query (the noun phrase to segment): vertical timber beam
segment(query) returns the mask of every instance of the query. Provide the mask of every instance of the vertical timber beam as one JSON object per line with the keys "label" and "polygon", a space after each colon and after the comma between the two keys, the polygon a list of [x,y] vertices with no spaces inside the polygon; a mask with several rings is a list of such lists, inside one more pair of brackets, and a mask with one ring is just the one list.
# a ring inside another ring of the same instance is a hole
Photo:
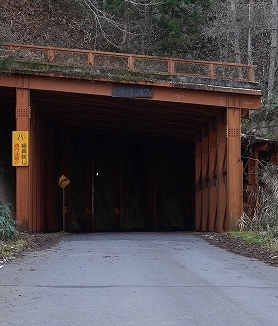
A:
{"label": "vertical timber beam", "polygon": [[87,232],[89,232],[93,231],[93,218],[94,212],[93,208],[94,196],[94,175],[95,177],[94,168],[94,160],[90,157],[86,157],[85,160],[85,166],[84,187],[84,213],[85,227]]}
{"label": "vertical timber beam", "polygon": [[150,163],[148,167],[148,208],[149,224],[151,228],[152,232],[157,230],[157,203],[156,182],[156,172],[154,158],[152,154],[150,161]]}
{"label": "vertical timber beam", "polygon": [[53,185],[55,178],[55,166],[54,159],[55,155],[53,155],[54,151],[55,138],[54,133],[48,126],[44,131],[43,146],[45,150],[45,157],[47,158],[47,162],[44,166],[44,177],[43,182],[45,186],[43,191],[44,195],[43,201],[44,201],[45,226],[45,230],[49,232],[54,232],[57,228],[55,224],[55,189]]}
{"label": "vertical timber beam", "polygon": [[256,143],[250,148],[252,150],[248,159],[248,183],[246,187],[246,189],[244,189],[245,193],[246,202],[244,203],[245,205],[245,210],[248,216],[253,217],[255,212],[256,201],[258,186],[258,167],[259,169],[258,161],[259,157],[258,156],[258,152],[257,148]]}
{"label": "vertical timber beam", "polygon": [[29,228],[31,232],[37,232],[41,231],[44,227],[44,219],[42,207],[43,207],[42,202],[43,202],[42,195],[42,171],[44,171],[42,164],[42,148],[40,139],[42,130],[41,129],[39,117],[34,103],[32,103],[32,118],[30,121],[30,150],[32,154],[29,159],[30,163],[29,168],[29,174],[31,193],[31,197],[30,216],[31,220],[29,223]]}
{"label": "vertical timber beam", "polygon": [[[26,166],[22,167],[16,167],[16,218],[19,223],[22,230],[32,232],[31,213],[31,195],[30,172],[30,167]],[[29,141],[30,139],[30,120],[31,116],[30,99],[30,91],[28,85],[28,79],[23,78],[17,82],[20,86],[16,87],[16,131],[29,131]],[[29,152],[29,157],[33,154]]]}
{"label": "vertical timber beam", "polygon": [[240,124],[241,120],[240,97],[239,95],[229,95],[229,98],[227,112],[227,213],[227,228],[230,230],[235,230],[237,227],[237,222],[240,218],[242,214],[243,204],[243,191],[242,186],[243,182],[242,177],[241,144],[241,131]]}
{"label": "vertical timber beam", "polygon": [[201,170],[202,178],[202,201],[201,199],[202,204],[201,209],[202,213],[201,224],[201,231],[207,231],[208,214],[209,210],[209,187],[208,183],[209,179],[208,178],[209,156],[208,150],[209,144],[208,129],[204,129],[202,135],[202,166]]}
{"label": "vertical timber beam", "polygon": [[[67,177],[71,178],[72,159],[70,154],[71,152],[71,137],[66,133],[62,135],[62,150],[60,154],[61,154],[61,169],[60,171],[61,175],[63,174]],[[71,230],[72,218],[72,210],[71,191],[71,187],[67,186],[64,191],[65,191],[65,206],[62,205],[63,201],[62,200],[60,201],[61,205],[61,209],[60,222],[60,229],[64,230],[63,229],[64,226],[66,231],[70,231]],[[65,225],[63,225],[63,213],[65,217]],[[61,200],[63,194],[62,189],[60,192]]]}
{"label": "vertical timber beam", "polygon": [[258,182],[258,153],[257,149],[256,144],[254,144],[252,150],[251,154],[248,161],[248,184],[252,186],[257,186]]}
{"label": "vertical timber beam", "polygon": [[226,113],[219,112],[217,118],[217,164],[216,168],[217,180],[217,207],[216,230],[218,232],[224,232],[224,224],[226,217],[227,188],[226,187],[227,182],[226,181],[226,139]]}
{"label": "vertical timber beam", "polygon": [[216,161],[217,155],[216,147],[217,141],[217,136],[215,122],[210,122],[209,129],[209,214],[208,231],[211,232],[215,231],[215,226],[217,207],[217,196],[216,180],[217,159]]}
{"label": "vertical timber beam", "polygon": [[202,202],[201,181],[201,177],[202,157],[202,146],[201,137],[199,134],[197,137],[196,135],[195,146],[195,229],[196,231],[200,231],[201,225],[201,219],[202,213],[201,208]]}
{"label": "vertical timber beam", "polygon": [[114,203],[113,222],[112,224],[115,231],[121,231],[122,227],[123,204],[123,151],[122,144],[119,142],[117,145],[117,149],[116,153],[119,153],[116,157],[115,171],[114,174],[115,175],[114,182],[114,197],[113,201]]}

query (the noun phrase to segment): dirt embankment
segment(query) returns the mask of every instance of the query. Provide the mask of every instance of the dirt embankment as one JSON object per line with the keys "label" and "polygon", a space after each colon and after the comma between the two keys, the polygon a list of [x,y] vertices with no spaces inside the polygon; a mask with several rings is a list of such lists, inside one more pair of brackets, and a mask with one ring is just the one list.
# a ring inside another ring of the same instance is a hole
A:
{"label": "dirt embankment", "polygon": [[93,48],[94,36],[95,38],[94,26],[90,13],[86,7],[77,1],[55,0],[1,0],[0,11],[0,37],[2,41],[6,42],[32,44],[36,45],[55,46],[67,48]]}
{"label": "dirt embankment", "polygon": [[199,235],[206,239],[209,243],[233,253],[248,257],[264,262],[269,265],[278,267],[278,251],[271,250],[270,248],[261,245],[255,244],[251,244],[243,240],[226,233],[200,233]]}

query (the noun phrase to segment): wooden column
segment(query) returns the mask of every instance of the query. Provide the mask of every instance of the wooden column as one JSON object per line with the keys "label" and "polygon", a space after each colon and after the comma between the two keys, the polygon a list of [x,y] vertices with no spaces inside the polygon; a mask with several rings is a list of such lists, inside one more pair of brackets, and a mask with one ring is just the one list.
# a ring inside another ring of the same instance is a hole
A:
{"label": "wooden column", "polygon": [[86,157],[85,160],[85,165],[84,186],[84,219],[86,232],[90,232],[94,230],[93,227],[95,226],[93,222],[94,220],[94,182],[95,177],[94,164],[94,160],[90,157]]}
{"label": "wooden column", "polygon": [[148,212],[149,224],[152,231],[156,231],[157,229],[157,201],[156,180],[156,172],[154,158],[152,155],[150,161],[148,168]]}
{"label": "wooden column", "polygon": [[123,204],[123,148],[121,143],[119,142],[117,146],[115,161],[114,183],[114,197],[113,201],[114,205],[113,218],[113,223],[112,223],[114,231],[121,231],[122,229]]}
{"label": "wooden column", "polygon": [[227,171],[226,166],[226,149],[227,145],[226,138],[226,113],[220,112],[217,117],[217,159],[216,173],[217,175],[217,207],[216,230],[218,232],[223,232],[225,228],[224,226],[226,218],[226,210],[227,194],[226,183],[227,185],[226,174]]}
{"label": "wooden column", "polygon": [[209,155],[208,151],[209,143],[208,130],[203,130],[202,139],[202,166],[201,170],[202,180],[202,199],[201,201],[202,205],[201,209],[202,213],[201,224],[201,231],[207,231],[208,216],[209,206],[209,188],[208,190],[209,185],[208,181],[209,181],[208,177],[209,167]]}
{"label": "wooden column", "polygon": [[44,136],[42,140],[44,151],[43,180],[44,188],[43,195],[45,223],[45,231],[52,232],[57,230],[57,226],[55,222],[55,187],[57,187],[57,180],[60,176],[55,174],[55,161],[54,148],[55,140],[54,131],[48,127],[44,129]]}
{"label": "wooden column", "polygon": [[216,157],[217,159],[217,155],[216,147],[217,141],[216,122],[211,122],[209,126],[209,181],[208,179],[209,185],[209,214],[208,231],[212,232],[215,231],[215,225],[217,209],[217,189],[216,185],[217,177],[216,179],[217,162]]}
{"label": "wooden column", "polygon": [[201,136],[197,136],[195,142],[195,229],[196,231],[200,231],[201,227],[201,219],[202,213],[201,209],[202,203],[201,180],[201,176],[202,158],[202,147]]}
{"label": "wooden column", "polygon": [[252,148],[252,151],[249,159],[248,160],[248,184],[253,186],[257,186],[258,182],[258,153],[257,148],[255,143]]}
{"label": "wooden column", "polygon": [[227,112],[227,213],[227,227],[229,230],[233,230],[237,228],[237,222],[240,218],[242,214],[243,204],[243,189],[241,152],[241,130],[240,126],[241,116],[240,103],[240,99],[239,95],[230,95],[229,98]]}
{"label": "wooden column", "polygon": [[[29,166],[20,167],[16,167],[16,218],[20,225],[20,228],[25,231],[30,231],[31,221],[30,211],[31,205],[31,191],[30,176],[29,174],[30,170]],[[20,87],[17,87],[16,92],[16,131],[29,131],[29,141],[30,139],[30,120],[31,116],[30,99],[30,91],[28,87],[28,81],[23,78],[20,81]],[[29,161],[32,153],[29,147]]]}
{"label": "wooden column", "polygon": [[42,202],[43,204],[43,199],[42,194],[44,186],[42,182],[42,177],[45,172],[43,168],[42,149],[41,139],[42,126],[40,125],[40,121],[39,116],[36,109],[32,103],[32,118],[30,121],[30,151],[32,154],[29,159],[30,163],[29,168],[29,174],[31,194],[30,219],[29,224],[29,228],[30,232],[37,232],[42,231],[45,227],[44,212]]}
{"label": "wooden column", "polygon": [[[59,176],[64,175],[72,181],[71,178],[72,161],[71,156],[71,138],[69,134],[65,133],[62,135],[62,139],[61,164],[61,168]],[[64,209],[65,219],[65,230],[67,231],[71,231],[72,229],[72,208],[71,191],[72,183],[71,185],[66,187],[64,191],[65,191],[65,207],[63,207],[62,202],[62,189],[58,189],[60,190],[60,203],[61,207],[60,224],[60,230],[62,230],[63,224],[63,211]]]}
{"label": "wooden column", "polygon": [[275,144],[272,149],[272,153],[270,163],[275,164],[277,165],[278,163],[278,153],[277,144]]}

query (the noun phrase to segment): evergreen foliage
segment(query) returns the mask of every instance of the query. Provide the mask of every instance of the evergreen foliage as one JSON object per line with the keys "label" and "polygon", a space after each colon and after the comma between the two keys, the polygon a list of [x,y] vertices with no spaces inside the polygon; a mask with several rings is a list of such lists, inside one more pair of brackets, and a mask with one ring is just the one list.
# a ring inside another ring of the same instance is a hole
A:
{"label": "evergreen foliage", "polygon": [[11,210],[11,205],[7,203],[2,203],[4,204],[0,204],[0,237],[3,239],[11,238],[17,235],[18,233],[17,225],[17,221],[13,218]]}
{"label": "evergreen foliage", "polygon": [[161,49],[162,53],[175,56],[186,56],[186,53],[193,51],[195,42],[199,37],[205,20],[205,16],[204,12],[210,7],[210,0],[201,0],[197,1],[191,0],[163,0],[160,4],[160,15],[157,24],[160,31],[159,49]]}

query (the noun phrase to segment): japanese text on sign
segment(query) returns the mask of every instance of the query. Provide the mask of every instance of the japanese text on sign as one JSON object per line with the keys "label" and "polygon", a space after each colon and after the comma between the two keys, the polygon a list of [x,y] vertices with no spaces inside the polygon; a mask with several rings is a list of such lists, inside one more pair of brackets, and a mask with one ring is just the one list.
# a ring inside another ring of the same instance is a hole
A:
{"label": "japanese text on sign", "polygon": [[116,97],[135,98],[151,98],[153,95],[153,87],[151,86],[131,85],[116,85],[112,87],[112,97]]}
{"label": "japanese text on sign", "polygon": [[12,134],[12,165],[15,166],[27,166],[29,165],[28,152],[29,142],[28,131],[13,131]]}

